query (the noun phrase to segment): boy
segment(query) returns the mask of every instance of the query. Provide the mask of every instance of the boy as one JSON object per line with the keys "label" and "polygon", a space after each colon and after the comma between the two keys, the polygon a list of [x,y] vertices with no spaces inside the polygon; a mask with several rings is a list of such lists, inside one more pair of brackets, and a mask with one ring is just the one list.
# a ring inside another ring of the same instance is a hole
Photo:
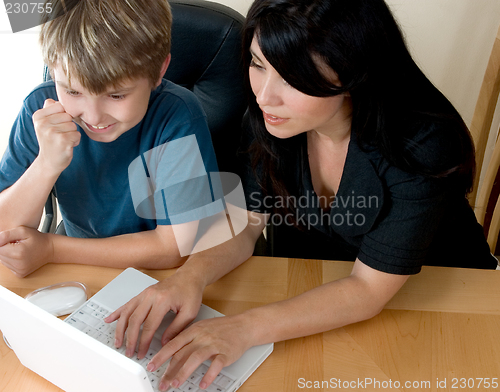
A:
{"label": "boy", "polygon": [[[131,163],[151,150],[187,136],[195,136],[201,155],[205,172],[217,172],[217,166],[205,117],[200,105],[192,93],[161,78],[170,63],[170,32],[172,20],[170,8],[166,0],[136,0],[129,2],[118,0],[88,0],[80,2],[68,12],[42,26],[40,40],[44,60],[50,69],[53,81],[41,84],[27,97],[12,130],[9,145],[0,165],[0,261],[18,276],[24,277],[48,262],[90,264],[116,267],[169,268],[180,265],[183,261],[174,237],[175,232],[196,233],[197,222],[185,223],[172,220],[168,215],[156,220],[140,218],[134,209],[128,170]],[[37,231],[45,202],[53,187],[56,193],[68,236],[41,233]],[[172,158],[166,161],[180,171],[192,173],[197,160],[184,156],[181,163]]]}

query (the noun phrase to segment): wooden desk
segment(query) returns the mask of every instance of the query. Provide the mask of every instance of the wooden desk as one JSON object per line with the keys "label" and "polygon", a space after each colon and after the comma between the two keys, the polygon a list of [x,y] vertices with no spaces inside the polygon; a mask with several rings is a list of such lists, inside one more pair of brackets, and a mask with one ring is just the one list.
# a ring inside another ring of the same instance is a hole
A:
{"label": "wooden desk", "polygon": [[[424,391],[463,390],[500,390],[500,271],[486,271],[425,267],[420,274],[410,278],[381,314],[370,320],[325,333],[275,344],[274,352],[241,388],[242,392],[272,392],[350,390],[380,390],[401,391],[405,389]],[[254,257],[224,278],[207,288],[204,295],[204,303],[226,314],[233,314],[255,306],[288,298],[320,284],[348,275],[353,263],[294,260]],[[119,274],[120,270],[84,266],[48,265],[24,279],[19,279],[0,266],[0,284],[23,296],[34,289],[59,282],[77,280],[85,283],[93,294]],[[40,392],[60,390],[21,365],[12,351],[0,339],[0,392]],[[145,271],[157,279],[162,279],[173,271]]]}

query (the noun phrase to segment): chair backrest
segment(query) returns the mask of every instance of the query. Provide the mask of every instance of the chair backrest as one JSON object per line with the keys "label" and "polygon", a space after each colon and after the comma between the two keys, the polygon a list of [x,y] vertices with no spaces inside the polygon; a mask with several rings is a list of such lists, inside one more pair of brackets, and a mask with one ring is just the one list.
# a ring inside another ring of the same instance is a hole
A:
{"label": "chair backrest", "polygon": [[469,196],[469,200],[472,206],[477,207],[476,198],[478,190],[479,179],[484,158],[485,151],[500,91],[500,28],[499,28],[491,53],[478,98],[470,128],[471,133],[475,144],[476,164],[476,176],[473,191]]}
{"label": "chair backrest", "polygon": [[[193,91],[200,101],[206,114],[220,170],[234,172],[237,166],[236,153],[241,134],[241,121],[246,108],[246,99],[243,72],[241,65],[241,33],[244,17],[236,11],[224,5],[203,0],[170,0],[173,15],[172,38],[172,60],[164,77]],[[50,80],[50,75],[45,66],[44,80]]]}
{"label": "chair backrest", "polygon": [[193,91],[200,101],[206,113],[219,166],[219,171],[234,171],[236,166],[236,151],[240,141],[242,118],[247,105],[241,58],[241,33],[245,17],[230,8],[220,4],[201,0],[170,0],[173,15],[172,38],[172,61],[165,75],[166,78]]}
{"label": "chair backrest", "polygon": [[487,239],[491,252],[495,253],[498,238],[500,231],[500,199],[497,187],[494,186],[497,181],[498,173],[500,166],[500,143],[497,139],[494,150],[480,188],[476,203],[475,212],[478,222],[485,227],[487,234]]}
{"label": "chair backrest", "polygon": [[[469,200],[474,209],[478,222],[485,227],[490,249],[494,254],[500,230],[500,199],[495,184],[500,166],[500,146],[497,129],[491,129],[492,123],[500,92],[500,27],[493,47],[483,81],[470,128],[475,144],[477,169],[473,192],[469,195]],[[490,130],[496,133],[496,140],[494,150],[481,183],[481,188],[478,188],[480,174],[487,142],[490,134]]]}

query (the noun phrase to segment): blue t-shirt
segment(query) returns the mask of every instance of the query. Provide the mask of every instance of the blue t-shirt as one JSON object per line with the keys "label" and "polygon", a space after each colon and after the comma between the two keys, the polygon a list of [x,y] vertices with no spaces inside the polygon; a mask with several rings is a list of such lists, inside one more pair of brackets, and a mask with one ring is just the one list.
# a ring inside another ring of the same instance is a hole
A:
{"label": "blue t-shirt", "polygon": [[[196,97],[190,91],[165,80],[151,93],[147,112],[141,122],[110,143],[97,142],[90,139],[79,126],[82,137],[79,145],[75,147],[71,163],[60,175],[54,187],[68,236],[88,238],[101,238],[155,229],[157,224],[165,225],[179,223],[180,219],[172,220],[169,211],[177,210],[186,222],[185,212],[197,209],[200,219],[216,211],[200,212],[213,198],[213,193],[207,198],[206,180],[208,173],[217,172],[217,164],[205,115]],[[58,101],[54,81],[48,81],[36,87],[25,100],[11,131],[8,147],[0,163],[0,192],[13,185],[23,174],[38,155],[39,149],[32,119],[33,113],[42,107],[48,97]],[[163,213],[151,215],[136,213],[137,200],[133,199],[129,182],[129,167],[140,159],[144,162],[144,173],[152,189],[148,193],[154,193],[156,188],[161,196],[154,199],[163,201]],[[161,193],[163,187],[169,188],[168,197]],[[182,148],[182,140],[188,141],[187,147]],[[165,186],[165,180],[177,178]],[[165,152],[159,159],[157,151]],[[155,184],[156,178],[164,183]],[[149,156],[155,162],[147,162]],[[192,213],[188,218],[194,220]]]}

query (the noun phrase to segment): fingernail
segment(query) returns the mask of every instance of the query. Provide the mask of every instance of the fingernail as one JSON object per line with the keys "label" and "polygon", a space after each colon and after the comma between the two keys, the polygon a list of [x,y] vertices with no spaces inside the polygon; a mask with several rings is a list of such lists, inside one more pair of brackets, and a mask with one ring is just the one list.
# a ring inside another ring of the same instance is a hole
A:
{"label": "fingernail", "polygon": [[177,388],[179,385],[179,381],[176,379],[174,379],[171,384],[172,387]]}
{"label": "fingernail", "polygon": [[147,366],[147,370],[150,372],[154,371],[155,370],[155,366],[151,361]]}
{"label": "fingernail", "polygon": [[114,343],[116,348],[119,348],[121,346],[120,343],[119,339],[115,339],[115,342]]}
{"label": "fingernail", "polygon": [[162,381],[159,385],[159,390],[163,391],[167,389],[167,385],[163,382]]}
{"label": "fingernail", "polygon": [[202,389],[206,389],[207,387],[207,383],[205,382],[203,382],[199,384],[199,387]]}
{"label": "fingernail", "polygon": [[130,348],[126,350],[126,355],[127,357],[131,357],[133,354],[132,348],[131,350]]}

